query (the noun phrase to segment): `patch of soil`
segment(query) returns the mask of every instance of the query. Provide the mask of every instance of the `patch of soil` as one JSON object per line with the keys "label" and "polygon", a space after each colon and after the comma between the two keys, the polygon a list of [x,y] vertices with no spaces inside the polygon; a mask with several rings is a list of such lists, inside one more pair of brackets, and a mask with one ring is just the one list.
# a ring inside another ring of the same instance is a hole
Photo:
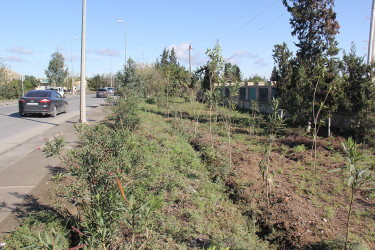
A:
{"label": "patch of soil", "polygon": [[[260,227],[259,237],[277,244],[282,248],[314,248],[326,240],[344,239],[346,226],[348,198],[349,193],[345,188],[342,193],[333,191],[336,184],[345,182],[342,176],[328,173],[328,171],[344,165],[344,162],[333,162],[329,161],[330,150],[341,150],[341,144],[342,138],[318,139],[317,144],[318,153],[324,156],[324,160],[320,160],[319,166],[314,170],[311,166],[313,159],[311,151],[312,139],[306,137],[290,136],[278,141],[271,155],[271,170],[274,174],[274,180],[268,205],[265,197],[265,186],[259,171],[259,163],[262,158],[262,154],[250,150],[246,145],[234,143],[232,145],[232,169],[226,180],[227,191],[231,199],[243,209],[245,214]],[[375,219],[375,202],[367,199],[368,195],[362,192],[356,195],[356,199],[353,209],[357,211],[373,211],[372,216],[366,219],[371,219],[373,224]],[[304,144],[307,151],[294,153],[290,151],[284,156],[276,151],[283,144],[290,148]],[[200,145],[211,145],[208,135],[193,139],[192,144],[196,150],[201,151]],[[360,235],[369,230],[365,225],[365,220],[360,223],[351,223],[350,231]],[[219,155],[225,155],[227,147],[215,141],[214,146]],[[375,249],[375,242],[367,239],[366,243],[371,249]],[[314,184],[307,182],[309,176],[315,178]]]}

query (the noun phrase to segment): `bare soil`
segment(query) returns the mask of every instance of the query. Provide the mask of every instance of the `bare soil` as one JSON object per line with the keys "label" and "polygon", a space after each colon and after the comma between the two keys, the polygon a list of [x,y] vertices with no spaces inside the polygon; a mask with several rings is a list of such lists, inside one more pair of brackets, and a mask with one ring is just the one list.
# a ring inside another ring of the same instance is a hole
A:
{"label": "bare soil", "polygon": [[[262,158],[262,153],[251,151],[248,146],[232,142],[232,169],[226,180],[227,191],[230,195],[233,201],[241,206],[244,214],[248,215],[261,229],[258,236],[287,249],[296,248],[312,248],[320,249],[329,241],[336,240],[343,241],[345,238],[349,199],[349,190],[345,185],[346,178],[340,173],[329,173],[329,171],[345,165],[344,158],[331,160],[332,152],[342,152],[341,145],[342,138],[318,139],[317,146],[318,158],[315,170],[313,166],[313,158],[311,148],[313,143],[312,139],[302,136],[288,136],[277,141],[271,154],[271,169],[274,179],[270,197],[270,204],[266,203],[265,187],[258,165]],[[355,235],[355,241],[360,235],[370,249],[375,249],[374,227],[375,219],[375,202],[369,198],[369,192],[360,192],[355,195],[355,199],[350,228],[350,235]],[[192,145],[211,145],[209,136],[203,136],[193,140]],[[221,154],[226,154],[226,146],[214,141],[215,150]],[[293,152],[293,147],[304,144],[307,149],[303,152]],[[264,144],[264,138],[255,137],[254,140]],[[355,216],[361,213],[369,213],[367,217]],[[335,185],[339,185],[343,188],[335,191]],[[287,148],[287,152],[280,150],[282,146]]]}

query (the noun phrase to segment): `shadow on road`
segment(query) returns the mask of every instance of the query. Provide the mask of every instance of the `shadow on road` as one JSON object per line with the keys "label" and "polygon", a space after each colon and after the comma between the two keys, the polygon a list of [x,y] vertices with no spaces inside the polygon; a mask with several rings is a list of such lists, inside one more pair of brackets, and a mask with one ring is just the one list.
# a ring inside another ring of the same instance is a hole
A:
{"label": "shadow on road", "polygon": [[20,116],[18,112],[8,115],[0,114],[2,116],[8,116],[14,118],[22,119],[39,123],[54,125],[58,125],[60,124],[49,122],[47,122],[40,120],[33,119],[32,117],[40,118],[44,119],[51,118],[51,117],[43,115],[33,114],[28,114],[27,116],[23,117]]}

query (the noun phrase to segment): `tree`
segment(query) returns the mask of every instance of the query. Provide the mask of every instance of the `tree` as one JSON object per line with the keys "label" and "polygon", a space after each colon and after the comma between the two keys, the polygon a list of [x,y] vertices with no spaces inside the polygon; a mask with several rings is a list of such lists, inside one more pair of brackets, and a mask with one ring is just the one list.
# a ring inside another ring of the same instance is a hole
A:
{"label": "tree", "polygon": [[212,113],[214,97],[215,88],[213,79],[215,75],[219,80],[221,78],[220,75],[222,71],[225,61],[222,55],[221,54],[221,47],[219,43],[219,41],[217,41],[213,49],[207,49],[206,53],[210,59],[207,63],[207,67],[209,75],[209,87],[208,98],[210,105],[210,119],[209,117],[210,125],[210,134],[211,144],[213,148],[212,127]]}
{"label": "tree", "polygon": [[340,171],[344,170],[348,170],[349,177],[348,179],[347,186],[350,187],[351,194],[350,199],[346,227],[345,248],[343,249],[348,249],[349,228],[352,209],[354,199],[354,195],[361,189],[374,189],[375,183],[370,171],[366,163],[362,161],[366,158],[361,149],[361,144],[357,144],[350,136],[346,142],[342,142],[342,146],[344,150],[346,163],[344,167],[329,171],[332,172]]}
{"label": "tree", "polygon": [[96,90],[100,88],[105,86],[103,77],[98,74],[93,77],[89,79],[88,78],[87,84],[88,82],[88,88],[92,90]]}
{"label": "tree", "polygon": [[169,57],[169,64],[173,66],[173,65],[177,65],[177,59],[174,47],[172,47]]}
{"label": "tree", "polygon": [[292,16],[290,20],[290,23],[293,29],[292,34],[293,36],[297,36],[299,42],[295,44],[298,48],[297,52],[297,56],[302,62],[306,63],[308,69],[312,70],[315,65],[322,64],[322,60],[338,55],[337,41],[335,40],[335,36],[339,31],[339,25],[336,19],[336,14],[333,10],[334,0],[318,0],[314,1],[308,0],[283,0],[283,3]]}
{"label": "tree", "polygon": [[247,82],[259,82],[266,81],[266,78],[264,77],[262,77],[256,74],[255,74],[251,76],[244,81]]}
{"label": "tree", "polygon": [[157,97],[155,98],[160,98],[163,92],[166,87],[166,81],[163,75],[162,71],[158,70],[154,65],[150,64],[139,64],[138,67],[138,71],[144,82],[144,95],[148,98]]}
{"label": "tree", "polygon": [[138,74],[137,69],[137,65],[135,61],[131,58],[129,58],[127,62],[127,66],[124,65],[124,69],[123,70],[116,73],[115,78],[115,84],[118,89],[123,92],[128,92],[128,91],[139,94],[144,93],[143,86],[144,88],[142,77]]}
{"label": "tree", "polygon": [[5,64],[4,63],[3,59],[4,58],[0,57],[0,85],[8,82],[9,81],[7,71],[8,66]]}
{"label": "tree", "polygon": [[164,49],[161,55],[160,55],[161,57],[160,64],[157,60],[156,65],[156,67],[160,69],[160,68],[164,68],[169,66],[169,50],[166,49],[168,48],[164,48]]}
{"label": "tree", "polygon": [[237,82],[235,81],[241,82],[242,79],[241,72],[240,68],[236,65],[234,64],[233,66],[230,62],[226,62],[224,66],[224,76],[227,82],[228,81]]}
{"label": "tree", "polygon": [[308,121],[308,115],[310,108],[310,101],[309,97],[302,94],[310,90],[310,88],[304,66],[302,65],[298,67],[296,60],[293,56],[293,54],[289,49],[286,43],[274,45],[273,56],[275,63],[272,80],[276,80],[276,93],[280,100],[280,107],[286,109],[291,116],[291,120],[299,124],[300,125]]}
{"label": "tree", "polygon": [[170,96],[181,96],[186,93],[189,86],[190,81],[191,81],[189,72],[185,68],[184,66],[180,66],[177,60],[176,54],[173,46],[170,52],[165,48],[162,53],[160,63],[157,59],[156,65],[155,63],[155,68],[162,71],[164,76],[168,76],[169,88],[168,88]]}
{"label": "tree", "polygon": [[40,83],[38,79],[35,78],[37,77],[26,75],[25,74],[24,86],[26,91],[25,92],[30,90],[34,88],[39,86],[39,82]]}
{"label": "tree", "polygon": [[[334,37],[338,32],[339,26],[336,20],[336,15],[333,10],[334,0],[319,0],[315,1],[307,0],[283,0],[283,3],[291,14],[290,23],[293,29],[292,34],[298,38],[296,57],[293,57],[285,43],[282,45],[276,45],[274,51],[274,58],[277,68],[273,77],[279,80],[277,84],[277,92],[281,99],[281,106],[287,109],[292,115],[294,121],[300,124],[312,120],[312,106],[316,105],[326,98],[327,91],[332,88],[331,84],[337,84],[336,80],[338,73],[337,69],[338,61],[336,57],[338,53],[337,42]],[[322,110],[321,115],[323,118],[329,113],[335,110],[335,93],[333,90],[331,95],[327,97],[326,102],[327,109]],[[314,94],[317,102],[313,102]],[[315,87],[319,84],[319,88]]]}
{"label": "tree", "polygon": [[45,73],[50,83],[54,86],[63,86],[64,84],[64,80],[67,76],[68,72],[68,69],[64,70],[64,60],[63,55],[58,52],[56,52],[52,54],[51,59],[49,63],[48,70],[45,70]]}
{"label": "tree", "polygon": [[344,52],[343,59],[340,66],[343,82],[341,98],[339,105],[339,110],[351,113],[353,115],[352,122],[356,140],[365,142],[371,145],[375,145],[375,105],[374,101],[375,95],[375,86],[372,80],[372,70],[375,66],[374,64],[368,65],[364,62],[364,58],[356,55],[356,49],[353,43],[349,54]]}

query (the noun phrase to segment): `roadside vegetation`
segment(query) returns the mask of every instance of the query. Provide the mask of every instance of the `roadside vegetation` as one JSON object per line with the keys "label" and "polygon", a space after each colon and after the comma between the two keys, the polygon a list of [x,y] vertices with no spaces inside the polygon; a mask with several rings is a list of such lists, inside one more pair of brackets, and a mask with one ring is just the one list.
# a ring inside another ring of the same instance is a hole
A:
{"label": "roadside vegetation", "polygon": [[[191,74],[178,63],[174,49],[165,49],[155,64],[140,64],[129,58],[126,66],[116,74],[114,81],[118,96],[109,99],[105,107],[107,118],[104,123],[76,125],[81,144],[73,150],[65,150],[63,137],[47,139],[43,151],[47,157],[59,157],[66,166],[52,177],[53,181],[40,208],[24,216],[23,223],[5,240],[9,249],[28,247],[47,249],[81,248],[86,249],[193,249],[375,249],[375,195],[374,191],[375,147],[375,86],[372,81],[374,65],[366,65],[363,58],[356,55],[355,46],[339,60],[335,37],[339,29],[331,0],[308,1],[284,0],[284,5],[291,14],[293,33],[300,41],[295,57],[285,43],[274,46],[275,67],[270,78],[276,82],[277,98],[270,102],[271,114],[262,114],[256,101],[249,101],[250,110],[241,110],[236,104],[242,77],[239,67],[224,61],[219,41],[206,52],[209,61]],[[326,121],[336,112],[347,114],[351,119],[342,131],[333,128],[328,138]],[[99,74],[88,82],[92,89],[106,83]],[[309,123],[314,129],[305,130]]]}

